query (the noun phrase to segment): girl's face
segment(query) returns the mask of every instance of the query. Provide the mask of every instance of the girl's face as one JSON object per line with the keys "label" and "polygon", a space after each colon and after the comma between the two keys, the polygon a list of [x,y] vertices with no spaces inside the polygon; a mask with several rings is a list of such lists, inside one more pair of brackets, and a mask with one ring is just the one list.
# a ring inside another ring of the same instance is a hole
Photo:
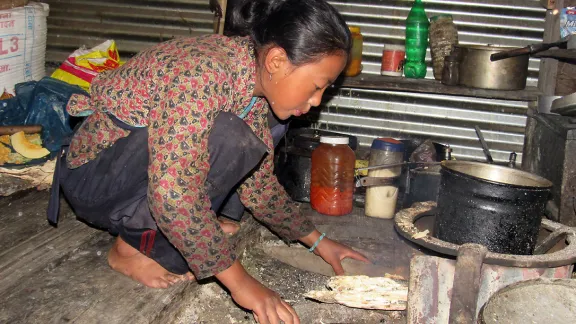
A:
{"label": "girl's face", "polygon": [[333,83],[345,67],[347,60],[347,56],[343,54],[325,56],[315,62],[296,67],[292,65],[285,55],[284,49],[279,48],[272,48],[266,56],[264,69],[261,69],[260,78],[261,90],[268,101],[273,111],[278,118],[282,120],[286,120],[292,116],[299,116],[308,112],[311,108],[319,105],[323,94],[327,87]]}

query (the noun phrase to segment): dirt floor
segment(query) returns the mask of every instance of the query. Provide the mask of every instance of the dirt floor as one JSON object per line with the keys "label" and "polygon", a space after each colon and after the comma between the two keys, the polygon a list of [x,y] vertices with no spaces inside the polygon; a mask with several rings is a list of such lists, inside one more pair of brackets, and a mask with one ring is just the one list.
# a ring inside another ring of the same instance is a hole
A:
{"label": "dirt floor", "polygon": [[[91,228],[78,220],[64,203],[58,228],[50,227],[45,220],[48,192],[33,192],[0,200],[0,323],[254,323],[252,315],[236,306],[223,288],[215,282],[184,283],[165,290],[149,289],[109,269],[106,260],[106,253],[115,239],[108,233]],[[242,228],[233,241],[242,253],[242,263],[253,276],[278,293],[295,308],[303,323],[405,323],[405,312],[360,310],[338,305],[322,304],[304,298],[303,293],[324,288],[329,277],[290,266],[270,256],[266,249],[270,247],[286,247],[286,245],[248,216],[242,223]],[[381,265],[388,265],[391,270],[405,271],[407,264],[390,262],[395,253],[399,261],[407,252],[402,248],[390,248],[390,237],[383,243],[379,241],[390,227],[379,230],[365,218],[321,218],[311,215],[319,230],[331,232],[332,237],[349,244],[362,251]],[[308,270],[323,264],[323,260],[311,259],[304,264]],[[296,255],[305,250],[296,244],[287,250],[295,249]],[[385,250],[389,253],[377,252]]]}
{"label": "dirt floor", "polygon": [[[329,277],[295,268],[268,256],[257,246],[244,253],[242,263],[246,268],[248,272],[267,286],[280,294],[285,301],[292,305],[300,317],[302,323],[406,323],[404,312],[390,311],[377,311],[357,309],[331,304],[321,304],[307,299],[302,296],[310,290],[320,290],[325,289],[325,285]],[[189,300],[187,307],[183,307],[183,312],[176,317],[175,323],[254,323],[252,315],[238,308],[233,302],[227,293],[215,282],[201,285]]]}

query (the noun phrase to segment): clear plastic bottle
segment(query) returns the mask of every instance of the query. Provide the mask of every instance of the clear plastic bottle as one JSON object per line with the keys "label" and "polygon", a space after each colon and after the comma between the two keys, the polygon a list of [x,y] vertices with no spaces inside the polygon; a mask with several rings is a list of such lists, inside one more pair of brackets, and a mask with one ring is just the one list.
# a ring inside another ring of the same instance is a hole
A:
{"label": "clear plastic bottle", "polygon": [[[381,186],[371,186],[366,189],[365,212],[365,216],[390,219],[394,217],[395,213],[398,191],[397,185],[392,184]],[[378,138],[373,141],[370,152],[370,157],[369,166],[393,164],[403,162],[404,156],[404,143],[391,138]],[[402,167],[398,167],[378,169],[373,169],[368,172],[368,177],[374,177],[393,178],[401,175]]]}
{"label": "clear plastic bottle", "polygon": [[405,78],[424,78],[426,75],[426,65],[425,60],[428,43],[429,21],[426,15],[422,1],[423,0],[415,0],[413,5],[407,18],[405,24],[406,61],[404,69]]}
{"label": "clear plastic bottle", "polygon": [[352,211],[354,187],[354,178],[355,156],[354,151],[348,146],[349,138],[345,137],[325,136],[320,137],[320,145],[312,152],[310,200],[313,209],[322,214],[334,216],[346,215]]}

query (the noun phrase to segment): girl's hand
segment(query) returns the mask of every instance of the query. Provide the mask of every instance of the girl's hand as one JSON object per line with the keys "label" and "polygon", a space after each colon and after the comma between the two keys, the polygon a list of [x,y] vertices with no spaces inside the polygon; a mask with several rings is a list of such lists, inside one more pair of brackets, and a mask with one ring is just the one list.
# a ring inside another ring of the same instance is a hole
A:
{"label": "girl's hand", "polygon": [[[344,245],[324,237],[316,247],[313,252],[321,257],[326,262],[331,265],[336,275],[344,275],[345,273],[341,263],[342,260],[346,258],[350,258],[369,263],[371,262],[362,254]],[[321,234],[316,230],[300,240],[306,245],[311,246],[317,241]]]}
{"label": "girl's hand", "polygon": [[292,307],[284,301],[281,298],[277,293],[269,289],[250,276],[251,279],[244,282],[239,290],[235,292],[231,292],[232,297],[239,305],[252,311],[257,322],[261,324],[278,324],[282,323],[291,324],[299,324],[300,322],[296,313]]}
{"label": "girl's hand", "polygon": [[234,301],[243,307],[252,311],[256,320],[261,324],[280,324],[282,322],[286,324],[300,324],[299,318],[293,308],[280,298],[278,294],[263,285],[247,273],[237,259],[231,267],[216,275],[217,279],[225,285],[229,290]]}

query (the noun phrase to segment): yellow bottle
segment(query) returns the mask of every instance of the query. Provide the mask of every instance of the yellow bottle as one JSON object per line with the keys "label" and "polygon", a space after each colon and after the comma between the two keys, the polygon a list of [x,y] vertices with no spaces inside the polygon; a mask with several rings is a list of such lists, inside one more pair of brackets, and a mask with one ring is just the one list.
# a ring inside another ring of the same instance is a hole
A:
{"label": "yellow bottle", "polygon": [[360,74],[362,70],[362,58],[363,42],[363,38],[360,27],[354,26],[349,26],[352,38],[352,47],[348,63],[344,71],[344,75],[349,77],[356,76]]}

